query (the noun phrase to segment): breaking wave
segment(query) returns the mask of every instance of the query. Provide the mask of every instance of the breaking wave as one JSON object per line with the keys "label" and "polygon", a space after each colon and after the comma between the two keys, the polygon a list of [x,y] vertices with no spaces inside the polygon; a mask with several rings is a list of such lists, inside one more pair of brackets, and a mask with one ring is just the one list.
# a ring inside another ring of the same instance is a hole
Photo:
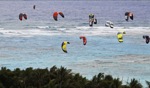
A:
{"label": "breaking wave", "polygon": [[121,31],[125,31],[127,35],[144,35],[150,32],[150,27],[115,27],[112,29],[104,26],[90,27],[85,26],[73,27],[61,27],[53,26],[55,27],[45,26],[37,26],[37,27],[26,29],[18,29],[12,30],[14,29],[8,29],[0,28],[0,36],[4,36],[9,37],[13,36],[24,37],[31,37],[39,35],[39,36],[42,35],[48,36],[63,35],[80,35],[84,34],[86,36],[103,36],[116,35],[117,33],[117,32]]}

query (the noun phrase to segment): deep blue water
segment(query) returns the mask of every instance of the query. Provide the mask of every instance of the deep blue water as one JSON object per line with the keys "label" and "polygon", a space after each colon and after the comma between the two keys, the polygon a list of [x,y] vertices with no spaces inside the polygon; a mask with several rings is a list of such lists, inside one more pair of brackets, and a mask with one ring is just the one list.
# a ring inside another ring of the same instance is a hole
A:
{"label": "deep blue water", "polygon": [[[145,41],[141,36],[150,34],[150,10],[149,1],[65,1],[60,1],[0,1],[0,19],[1,17],[0,24],[0,67],[6,67],[11,69],[20,68],[24,69],[28,67],[38,68],[42,68],[51,67],[54,65],[58,66],[63,66],[73,70],[73,72],[77,72],[90,79],[95,75],[96,75],[100,72],[113,75],[113,76],[123,78],[125,83],[129,79],[134,78],[138,79],[140,82],[145,83],[145,80],[150,80],[150,62],[149,58],[150,54],[150,45],[145,43]],[[88,15],[91,13],[95,14],[99,24],[95,24],[92,28],[88,26]],[[134,13],[134,21],[130,20],[127,23],[124,18],[124,14],[126,11],[130,11]],[[119,43],[116,37],[117,32],[121,30],[126,32],[123,43]],[[58,21],[54,21],[52,16],[54,11],[60,11],[64,13],[65,17],[66,18],[58,17]],[[67,41],[71,42],[67,46],[68,53],[64,53],[61,49],[61,44],[63,41]],[[19,13],[26,13],[28,16],[28,20],[21,21],[18,19]],[[112,29],[104,26],[107,20],[111,20],[114,24],[114,28]],[[78,38],[82,35],[86,36],[87,40],[87,45],[84,46],[81,39]],[[36,5],[36,9],[33,11],[33,5]]]}

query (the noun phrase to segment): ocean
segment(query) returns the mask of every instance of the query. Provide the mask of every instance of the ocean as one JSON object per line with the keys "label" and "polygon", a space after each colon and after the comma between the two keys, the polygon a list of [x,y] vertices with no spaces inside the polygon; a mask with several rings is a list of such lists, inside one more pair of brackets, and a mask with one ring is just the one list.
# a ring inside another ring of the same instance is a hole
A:
{"label": "ocean", "polygon": [[[25,69],[29,67],[38,68],[50,68],[55,65],[58,67],[62,66],[73,70],[71,71],[75,73],[79,73],[90,80],[93,76],[99,73],[103,73],[112,75],[114,77],[118,77],[125,82],[130,82],[130,79],[134,78],[138,80],[142,85],[146,85],[145,80],[150,81],[150,44],[146,44],[144,38],[143,40],[143,35],[150,35],[150,10],[149,1],[144,0],[140,1],[125,1],[120,0],[114,1],[110,0],[106,1],[85,1],[87,0],[79,1],[66,1],[62,0],[58,1],[38,1],[34,0],[20,1],[8,1],[0,1],[0,60],[0,67],[6,67],[12,70],[18,68]],[[93,27],[89,27],[88,16],[91,12],[94,14],[98,24],[94,24]],[[124,15],[128,10],[134,14],[134,20],[125,21]],[[63,19],[59,14],[58,21],[53,20],[53,15],[54,11],[63,12],[65,17]],[[68,53],[64,53],[61,48],[62,41],[67,41],[71,43],[67,45]],[[124,31],[127,33],[123,35],[123,43],[119,43],[117,37],[117,33],[120,31]],[[18,17],[20,13],[26,13],[29,19],[20,21]],[[114,23],[114,28],[105,27],[105,23],[109,20]],[[86,36],[87,40],[87,44],[83,45],[82,39],[78,38],[81,36]],[[35,9],[33,9],[33,5],[37,5]]]}

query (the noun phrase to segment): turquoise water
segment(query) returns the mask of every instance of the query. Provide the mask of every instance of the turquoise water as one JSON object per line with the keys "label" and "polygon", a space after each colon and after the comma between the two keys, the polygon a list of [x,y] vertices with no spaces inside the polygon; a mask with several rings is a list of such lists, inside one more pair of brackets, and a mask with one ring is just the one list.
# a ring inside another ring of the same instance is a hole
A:
{"label": "turquoise water", "polygon": [[[110,74],[116,77],[118,77],[124,80],[125,83],[128,79],[135,78],[144,84],[147,79],[149,82],[150,76],[150,62],[149,58],[150,54],[150,45],[145,43],[145,40],[141,37],[146,34],[149,35],[150,31],[150,18],[149,16],[150,12],[149,1],[0,1],[1,20],[0,21],[0,67],[6,67],[10,69],[20,68],[24,69],[28,67],[41,68],[52,67],[53,65],[66,67],[70,69],[74,72],[78,72],[89,79],[101,72],[106,74]],[[91,27],[88,26],[88,13],[94,13],[99,23]],[[135,14],[135,19],[132,21],[126,22],[124,18],[124,13],[129,10]],[[62,19],[59,15],[58,21],[54,21],[52,15],[54,11],[62,11],[66,17]],[[125,31],[123,43],[119,43],[116,37],[117,31]],[[61,44],[63,41],[67,41],[71,42],[67,46],[68,53],[64,53],[61,49]],[[28,16],[28,20],[19,21],[18,16],[20,12],[26,13]],[[107,20],[111,20],[115,25],[113,29],[103,26]],[[78,38],[82,35],[87,37],[87,45],[84,46],[81,39]],[[34,11],[31,7],[36,4],[36,8]]]}

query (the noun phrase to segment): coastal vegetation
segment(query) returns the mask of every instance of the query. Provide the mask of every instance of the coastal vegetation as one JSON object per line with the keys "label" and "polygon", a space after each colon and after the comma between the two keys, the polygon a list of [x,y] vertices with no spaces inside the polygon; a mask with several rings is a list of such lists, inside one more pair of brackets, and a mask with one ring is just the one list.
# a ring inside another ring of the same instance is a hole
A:
{"label": "coastal vegetation", "polygon": [[[13,71],[5,67],[1,67],[0,74],[0,88],[143,88],[142,84],[137,80],[133,78],[128,82],[125,84],[124,84],[121,82],[123,81],[118,78],[114,78],[110,75],[106,75],[103,73],[99,73],[98,75],[92,76],[94,77],[90,80],[85,77],[84,77],[78,73],[73,73],[71,70],[64,67],[56,68],[58,67],[54,66],[49,69],[47,68],[43,69],[37,68],[38,69],[33,69],[32,67],[22,70],[18,68],[14,69]],[[147,88],[150,88],[150,83],[149,81],[145,81],[147,84]]]}

